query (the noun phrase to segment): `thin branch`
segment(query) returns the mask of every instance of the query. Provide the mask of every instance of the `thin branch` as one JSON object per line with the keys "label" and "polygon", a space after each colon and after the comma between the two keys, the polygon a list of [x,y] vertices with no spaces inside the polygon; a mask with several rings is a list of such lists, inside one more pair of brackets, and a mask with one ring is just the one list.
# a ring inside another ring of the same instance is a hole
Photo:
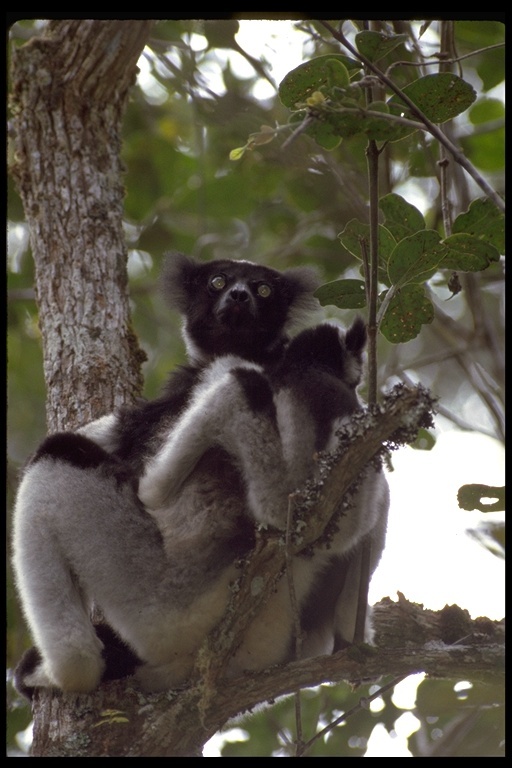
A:
{"label": "thin branch", "polygon": [[[289,147],[300,135],[306,131],[315,120],[316,118],[311,115],[307,115],[304,119],[288,138],[286,139],[281,148],[283,150]],[[290,126],[286,126],[287,128]]]}
{"label": "thin branch", "polygon": [[464,276],[464,287],[467,297],[467,302],[472,314],[474,327],[477,332],[483,346],[492,354],[494,365],[494,375],[500,382],[504,382],[505,372],[505,356],[504,343],[497,338],[496,328],[491,321],[491,318],[483,300],[481,286],[481,275],[477,275],[469,273]]}
{"label": "thin branch", "polygon": [[[487,407],[494,420],[500,439],[505,440],[505,421],[502,403],[490,386],[488,382],[483,379],[482,375],[476,368],[474,364],[474,355],[459,351],[454,350],[453,358],[457,361],[464,373],[476,392]],[[436,316],[440,318],[442,322],[437,322],[433,328],[433,332],[439,336],[445,341],[451,342],[451,337],[450,324],[445,322],[446,316],[439,307],[435,305]]]}
{"label": "thin branch", "polygon": [[[302,633],[299,610],[296,594],[293,572],[292,541],[293,509],[292,496],[290,496],[288,505],[286,533],[286,549],[285,553],[286,565],[286,572],[288,583],[288,588],[292,613],[295,638],[295,656],[296,660],[300,660],[302,656]],[[300,689],[295,692],[295,718],[296,736],[295,741],[297,753],[302,748],[303,742],[301,695]]]}
{"label": "thin branch", "polygon": [[[440,54],[433,54],[423,58],[423,61],[419,62],[401,60],[392,63],[386,71],[387,75],[393,69],[400,66],[407,67],[407,66],[416,67],[431,66],[438,65],[440,57]],[[474,57],[495,49],[505,48],[505,43],[498,43],[464,54],[458,55],[454,57],[443,58],[444,62],[451,65],[458,63],[468,58]],[[428,61],[428,59],[433,57],[434,61]]]}
{"label": "thin branch", "polygon": [[325,107],[325,111],[338,114],[356,114],[362,117],[370,117],[382,119],[392,123],[417,130],[423,131],[425,127],[423,123],[401,116],[359,107],[340,107],[327,104]]}
{"label": "thin branch", "polygon": [[317,741],[325,736],[336,727],[349,719],[353,715],[362,710],[367,710],[371,702],[380,697],[385,693],[393,688],[400,682],[408,677],[408,673],[397,676],[389,683],[377,689],[374,693],[359,700],[358,704],[334,720],[312,737],[308,742],[304,743],[300,751],[296,756],[301,756]]}
{"label": "thin branch", "polygon": [[379,259],[378,244],[379,189],[379,169],[378,164],[379,154],[375,140],[370,140],[366,151],[368,171],[369,197],[370,254],[369,287],[368,336],[369,373],[368,392],[368,399],[370,406],[377,401],[377,360],[376,353],[377,319],[378,275],[378,263]]}
{"label": "thin branch", "polygon": [[450,237],[452,230],[452,224],[451,207],[448,192],[448,172],[449,160],[446,156],[444,147],[440,146],[440,159],[438,162],[438,166],[440,170],[439,176],[441,203],[441,207],[445,237]]}
{"label": "thin branch", "polygon": [[386,292],[385,296],[380,305],[377,315],[376,321],[377,329],[379,329],[382,321],[384,317],[389,305],[395,296],[400,291],[401,286],[396,284],[392,284]]}
{"label": "thin branch", "polygon": [[[438,415],[442,416],[450,421],[462,431],[474,432],[477,431],[482,434],[496,439],[496,432],[476,425],[469,422],[464,419],[457,413],[451,410],[440,402],[438,402],[436,406],[436,411]],[[395,374],[409,387],[412,387],[416,385],[413,379],[404,371]],[[453,358],[453,353],[449,355]]]}
{"label": "thin branch", "polygon": [[[76,756],[76,743],[80,742],[81,756],[98,756],[97,744],[90,738],[90,731],[102,719],[101,736],[109,745],[109,755],[131,757],[200,756],[202,745],[231,719],[263,702],[294,693],[298,687],[307,688],[343,680],[359,685],[362,681],[371,682],[380,678],[424,672],[432,677],[467,679],[501,684],[504,676],[504,623],[483,619],[471,620],[462,609],[464,644],[448,645],[443,641],[446,624],[443,620],[443,611],[429,611],[407,601],[400,594],[398,603],[386,598],[374,606],[374,618],[378,647],[374,649],[361,647],[357,656],[349,649],[334,654],[295,662],[219,683],[206,708],[201,709],[205,690],[199,683],[184,689],[144,695],[129,680],[105,682],[95,696],[55,693],[55,699],[69,704],[81,717],[65,720],[59,724],[67,736],[59,749],[58,756]],[[128,748],[126,727],[113,722],[106,722],[101,713],[108,709],[119,709],[120,701],[124,710],[130,713],[130,742]],[[46,730],[39,735],[46,742],[45,754],[51,753],[51,733]]]}
{"label": "thin branch", "polygon": [[[450,606],[460,613],[467,627],[466,640],[451,645],[443,641],[443,611],[430,611],[407,601],[402,595],[397,604],[386,598],[374,607],[374,616],[379,646],[358,657],[347,649],[334,654],[301,661],[244,676],[243,695],[240,689],[240,679],[230,682],[225,680],[219,690],[214,709],[207,713],[207,722],[221,714],[230,717],[236,704],[243,708],[251,707],[266,699],[293,693],[298,687],[305,688],[342,680],[355,683],[370,682],[385,676],[405,676],[422,672],[436,678],[441,677],[466,679],[470,670],[472,679],[496,683],[504,679],[504,623],[470,619],[466,612],[456,606]],[[400,639],[404,633],[421,637],[419,643],[401,643]],[[381,645],[379,637],[382,632],[384,638]]]}
{"label": "thin branch", "polygon": [[302,632],[300,622],[300,617],[295,587],[293,572],[292,538],[293,516],[293,501],[291,495],[289,499],[287,518],[285,550],[286,571],[291,608],[292,608],[294,630],[295,636],[295,658],[298,660],[302,658]]}
{"label": "thin branch", "polygon": [[[445,237],[449,237],[452,233],[452,209],[449,197],[449,172],[450,162],[444,145],[439,144],[439,159],[438,163],[440,180],[441,207]],[[451,65],[447,62],[448,57],[452,50],[454,44],[453,35],[453,22],[449,20],[441,21],[440,40],[441,44],[439,70],[441,72],[446,72],[451,70]],[[443,127],[442,132],[448,138],[446,133]]]}

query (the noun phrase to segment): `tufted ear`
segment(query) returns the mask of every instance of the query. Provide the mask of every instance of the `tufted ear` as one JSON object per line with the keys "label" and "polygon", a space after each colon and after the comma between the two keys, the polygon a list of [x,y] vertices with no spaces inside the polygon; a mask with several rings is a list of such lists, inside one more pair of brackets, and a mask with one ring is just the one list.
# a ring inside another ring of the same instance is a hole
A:
{"label": "tufted ear", "polygon": [[162,292],[166,300],[171,307],[177,310],[182,314],[185,314],[193,297],[195,280],[197,276],[201,263],[194,259],[178,252],[174,252],[166,255],[162,270],[160,283]]}
{"label": "tufted ear", "polygon": [[363,319],[358,315],[352,324],[345,334],[345,348],[347,352],[345,374],[345,381],[349,386],[356,387],[361,381],[363,369],[363,355],[367,340],[367,328]]}
{"label": "tufted ear", "polygon": [[357,357],[361,358],[364,349],[367,341],[367,328],[365,323],[361,316],[358,315],[355,319],[352,325],[346,332],[345,339],[345,343],[347,350]]}
{"label": "tufted ear", "polygon": [[311,267],[297,267],[284,270],[283,275],[287,283],[289,295],[291,300],[288,312],[288,318],[286,323],[284,329],[287,334],[309,322],[313,313],[320,310],[320,305],[318,299],[314,296],[314,292],[321,282],[315,269]]}

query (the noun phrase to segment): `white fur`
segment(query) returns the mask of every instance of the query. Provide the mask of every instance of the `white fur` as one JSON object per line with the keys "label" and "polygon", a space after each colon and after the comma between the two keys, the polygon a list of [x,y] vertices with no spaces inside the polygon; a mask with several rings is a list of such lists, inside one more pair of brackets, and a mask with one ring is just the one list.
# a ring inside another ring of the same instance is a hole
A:
{"label": "white fur", "polygon": [[117,414],[111,413],[97,419],[78,429],[77,433],[87,437],[108,452],[112,453],[116,450],[117,446],[114,435],[118,420]]}
{"label": "white fur", "polygon": [[139,498],[150,511],[164,507],[168,501],[179,489],[190,474],[207,447],[204,434],[206,421],[209,426],[209,445],[213,445],[220,436],[229,418],[226,413],[226,409],[237,411],[236,393],[229,390],[231,368],[242,367],[252,370],[261,371],[261,367],[233,355],[227,355],[217,359],[204,370],[200,382],[195,388],[193,398],[179,420],[173,426],[163,441],[158,453],[148,461],[139,482]]}

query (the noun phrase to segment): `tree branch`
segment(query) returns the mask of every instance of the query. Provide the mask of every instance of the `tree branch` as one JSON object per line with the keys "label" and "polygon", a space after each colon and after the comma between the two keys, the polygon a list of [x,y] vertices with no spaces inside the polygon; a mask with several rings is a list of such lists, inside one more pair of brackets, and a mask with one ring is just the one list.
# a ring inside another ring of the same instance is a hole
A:
{"label": "tree branch", "polygon": [[[77,712],[77,720],[60,722],[59,727],[63,732],[58,754],[51,749],[51,725],[46,731],[45,756],[153,756],[199,756],[206,741],[236,715],[249,711],[259,703],[294,693],[298,689],[344,680],[356,685],[387,678],[423,672],[432,677],[477,680],[493,683],[500,682],[504,674],[504,621],[492,621],[486,618],[470,619],[468,612],[456,606],[447,606],[440,611],[425,610],[421,605],[410,603],[400,593],[398,603],[386,598],[373,607],[377,647],[357,646],[334,654],[296,662],[222,682],[207,703],[204,698],[204,686],[200,681],[187,689],[143,696],[128,681],[105,684],[95,696],[56,694],[54,699],[68,701]],[[101,735],[104,752],[98,751],[97,739],[92,752],[86,736],[93,729]],[[35,738],[42,739],[43,734],[36,732]],[[127,744],[127,729],[131,736]]]}

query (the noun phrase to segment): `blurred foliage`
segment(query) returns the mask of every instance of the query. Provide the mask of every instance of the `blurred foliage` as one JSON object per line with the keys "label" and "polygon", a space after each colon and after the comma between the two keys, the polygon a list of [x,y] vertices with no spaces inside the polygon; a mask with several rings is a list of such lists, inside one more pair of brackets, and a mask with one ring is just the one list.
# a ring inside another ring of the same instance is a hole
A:
{"label": "blurred foliage", "polygon": [[[306,752],[306,756],[364,757],[372,734],[377,724],[387,732],[390,741],[397,738],[397,722],[406,712],[416,723],[408,740],[408,748],[413,756],[469,757],[474,756],[504,756],[504,687],[495,684],[471,683],[467,681],[423,679],[412,683],[416,686],[416,701],[410,704],[395,698],[393,689],[387,690],[377,699],[376,706],[359,708],[360,701],[380,692],[377,685],[363,685],[354,689],[346,683],[340,683],[302,692],[300,704],[303,723],[307,724],[307,732],[303,733],[304,742],[324,730],[328,724],[354,708],[358,710],[338,726],[325,732]],[[262,709],[233,730],[226,730],[222,755],[231,757],[270,756],[294,757],[295,753],[295,698],[282,698],[270,708]],[[383,688],[393,680],[387,679],[380,682]]]}
{"label": "blurred foliage", "polygon": [[[397,306],[389,306],[388,333],[379,336],[379,384],[385,388],[399,379],[420,380],[440,398],[440,419],[502,439],[504,313],[502,216],[451,160],[446,198],[454,233],[444,230],[438,143],[424,131],[390,128],[384,113],[397,114],[396,98],[377,92],[370,107],[385,117],[318,120],[316,129],[282,145],[313,108],[319,116],[332,95],[358,107],[364,94],[353,85],[362,72],[320,22],[283,21],[264,37],[254,34],[254,47],[240,43],[239,29],[258,22],[218,21],[188,20],[158,21],[140,61],[140,74],[125,116],[123,158],[126,168],[126,225],[134,325],[149,359],[145,365],[146,396],[154,397],[170,369],[185,360],[177,316],[168,311],[155,288],[163,253],[177,249],[200,258],[232,257],[260,261],[279,269],[300,264],[315,264],[326,284],[344,280],[334,291],[344,290],[348,302],[342,310],[326,300],[326,315],[347,321],[365,304],[361,286],[364,264],[354,246],[368,220],[367,137],[380,142],[381,235],[381,291],[400,283]],[[425,104],[434,120],[445,120],[452,141],[500,195],[504,189],[504,25],[496,21],[457,21],[451,25],[451,51],[439,59],[441,22],[394,22],[344,23],[346,37],[397,84]],[[21,202],[10,179],[8,183],[8,502],[11,507],[18,468],[45,433],[44,386],[36,306],[32,295],[33,267]],[[454,681],[428,680],[419,685],[414,713],[421,725],[408,741],[413,756],[502,756],[502,699],[497,686],[474,685],[466,697],[454,693]],[[224,756],[290,754],[287,742],[294,732],[293,700],[285,699],[242,724],[251,739],[224,745]],[[400,713],[388,695],[380,712],[361,711],[312,748],[310,755],[364,756],[368,738],[377,722],[391,732]],[[342,684],[301,695],[306,739],[339,712],[349,709],[361,694]],[[473,241],[432,260],[439,242],[472,232],[485,245],[475,272],[465,273],[458,260],[476,245]],[[8,666],[13,664],[29,641],[8,581]],[[10,693],[9,744],[29,720],[28,710]],[[412,307],[416,316],[408,343],[390,343],[399,326],[392,320]],[[13,45],[22,45],[45,24],[34,20],[17,23],[10,31]],[[290,56],[288,77],[275,82],[271,58]],[[416,263],[412,266],[397,248],[408,238],[415,238]],[[423,86],[434,82],[441,89],[442,109],[433,104]],[[280,52],[291,38],[301,42],[293,55]],[[444,97],[453,86],[459,95],[459,109]],[[229,155],[252,135],[235,163]],[[418,232],[430,232],[428,246],[418,240]]]}

